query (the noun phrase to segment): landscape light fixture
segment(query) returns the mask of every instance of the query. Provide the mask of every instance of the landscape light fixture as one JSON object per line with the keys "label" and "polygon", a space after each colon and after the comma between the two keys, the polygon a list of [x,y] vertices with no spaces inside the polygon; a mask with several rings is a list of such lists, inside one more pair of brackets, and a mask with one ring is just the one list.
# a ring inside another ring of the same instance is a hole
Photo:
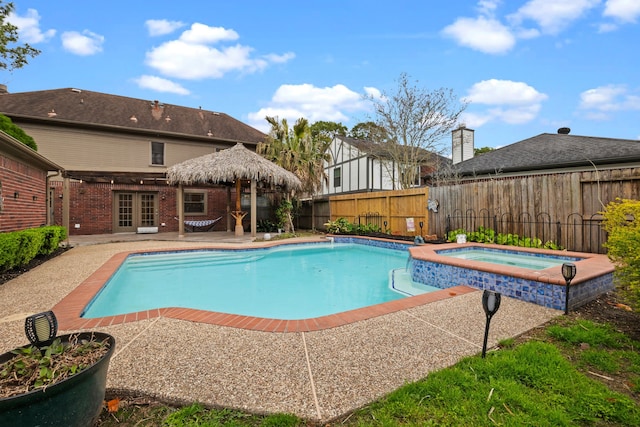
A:
{"label": "landscape light fixture", "polygon": [[421,230],[420,235],[423,236],[423,230],[424,222],[422,221],[419,222],[420,230]]}
{"label": "landscape light fixture", "polygon": [[484,290],[482,298],[482,303],[486,316],[486,322],[484,338],[482,352],[482,358],[484,358],[486,354],[487,343],[490,323],[492,317],[498,310],[500,305],[501,299],[501,295],[502,294],[487,290]]}
{"label": "landscape light fixture", "polygon": [[58,327],[56,318],[52,310],[27,317],[25,321],[25,333],[30,343],[42,350],[42,348],[50,344],[56,336]]}
{"label": "landscape light fixture", "polygon": [[562,268],[562,274],[564,278],[566,283],[565,298],[565,315],[569,314],[569,291],[571,282],[576,275],[577,270],[575,264],[571,263],[563,263]]}

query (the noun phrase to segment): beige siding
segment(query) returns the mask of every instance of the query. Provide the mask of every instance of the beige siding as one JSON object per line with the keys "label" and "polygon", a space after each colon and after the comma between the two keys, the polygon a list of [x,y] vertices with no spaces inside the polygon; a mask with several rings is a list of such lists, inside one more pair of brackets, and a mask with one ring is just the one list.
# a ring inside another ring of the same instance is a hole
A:
{"label": "beige siding", "polygon": [[[61,129],[25,124],[20,126],[37,142],[39,153],[68,170],[135,172],[163,172],[167,167],[191,158],[198,157],[215,151],[216,145],[193,142],[179,142],[163,138],[157,138],[151,139],[146,136],[127,135],[114,133]],[[165,143],[165,166],[160,166],[151,165],[151,141]],[[218,148],[227,148],[225,145]]]}

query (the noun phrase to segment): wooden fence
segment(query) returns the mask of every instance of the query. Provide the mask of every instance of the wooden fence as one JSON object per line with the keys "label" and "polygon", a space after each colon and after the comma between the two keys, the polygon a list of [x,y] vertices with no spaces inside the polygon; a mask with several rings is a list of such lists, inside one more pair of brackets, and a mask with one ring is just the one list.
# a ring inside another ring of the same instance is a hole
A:
{"label": "wooden fence", "polygon": [[[590,252],[604,252],[602,245],[607,238],[600,229],[601,214],[607,204],[617,198],[639,199],[640,193],[640,168],[626,168],[516,177],[501,177],[447,186],[431,187],[430,199],[438,202],[438,212],[429,212],[429,233],[444,236],[450,227],[457,228],[461,224],[470,231],[480,225],[508,229],[525,234],[532,234],[525,237],[538,237],[549,236],[554,233],[564,247]],[[561,232],[557,232],[559,223]]]}
{"label": "wooden fence", "polygon": [[[361,193],[333,196],[329,197],[331,221],[343,217],[354,223],[371,224],[380,225],[383,231],[388,231],[394,234],[415,236],[416,235],[424,235],[428,229],[427,201],[430,188],[422,187],[414,189]],[[410,226],[413,220],[413,227]]]}

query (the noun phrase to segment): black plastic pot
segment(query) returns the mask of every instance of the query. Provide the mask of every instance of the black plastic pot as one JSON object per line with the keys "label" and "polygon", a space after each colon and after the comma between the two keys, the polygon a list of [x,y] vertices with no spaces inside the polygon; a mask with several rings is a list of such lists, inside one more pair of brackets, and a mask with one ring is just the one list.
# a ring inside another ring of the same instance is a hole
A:
{"label": "black plastic pot", "polygon": [[[0,426],[59,426],[70,427],[93,426],[99,416],[104,400],[106,385],[106,379],[109,362],[115,348],[115,340],[111,335],[97,332],[81,332],[83,333],[65,335],[58,337],[66,343],[71,335],[77,335],[82,340],[91,340],[102,341],[106,339],[109,346],[108,352],[98,361],[86,369],[55,384],[20,395],[0,399]],[[9,352],[0,355],[0,363],[4,363],[16,355]]]}

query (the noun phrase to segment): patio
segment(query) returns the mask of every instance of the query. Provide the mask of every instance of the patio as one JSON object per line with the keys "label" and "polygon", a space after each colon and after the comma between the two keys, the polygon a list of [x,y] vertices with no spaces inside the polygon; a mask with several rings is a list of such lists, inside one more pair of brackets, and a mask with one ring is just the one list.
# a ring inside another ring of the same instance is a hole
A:
{"label": "patio", "polygon": [[[479,353],[482,348],[485,320],[479,290],[325,329],[311,331],[268,332],[182,320],[160,316],[139,321],[99,326],[95,329],[112,334],[116,339],[116,351],[110,365],[107,386],[110,394],[145,395],[170,403],[200,402],[206,405],[236,408],[258,413],[287,412],[316,421],[327,421],[364,405],[409,382],[423,378],[433,371],[454,364],[463,357]],[[176,232],[151,235],[70,236],[71,250],[0,287],[0,319],[1,353],[25,344],[24,319],[27,315],[50,309],[61,301],[113,256],[126,251],[204,247],[244,247],[256,245],[249,236],[236,236],[232,233],[189,233],[179,239]],[[562,312],[503,297],[501,306],[491,323],[489,346],[495,345],[499,340],[521,334],[544,323]]]}

